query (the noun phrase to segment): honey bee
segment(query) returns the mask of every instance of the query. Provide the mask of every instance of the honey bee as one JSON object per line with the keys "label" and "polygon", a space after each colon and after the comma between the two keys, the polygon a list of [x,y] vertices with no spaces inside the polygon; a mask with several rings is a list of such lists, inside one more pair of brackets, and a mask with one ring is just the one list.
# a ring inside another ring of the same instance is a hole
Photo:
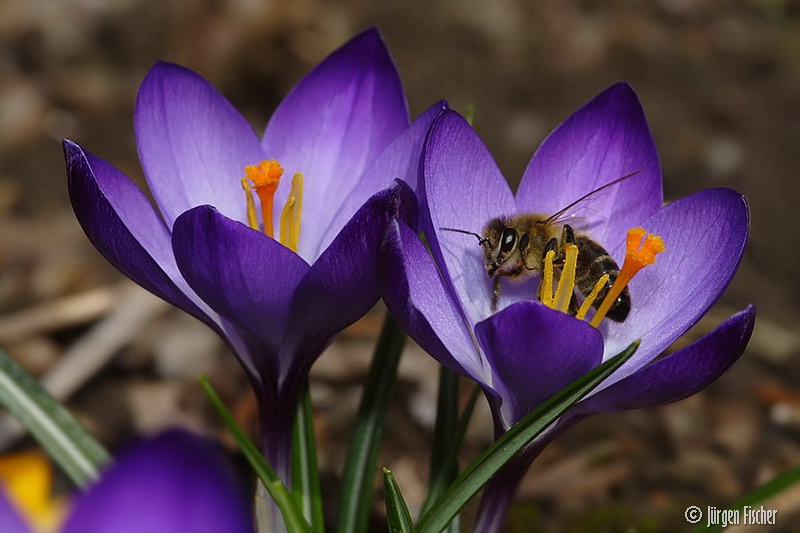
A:
{"label": "honey bee", "polygon": [[[457,232],[475,236],[484,250],[484,261],[487,274],[493,278],[492,312],[496,311],[500,294],[502,277],[519,278],[542,274],[545,255],[551,250],[555,251],[554,266],[563,266],[564,257],[563,248],[566,243],[576,244],[578,251],[575,280],[575,285],[585,297],[592,291],[598,281],[605,273],[610,277],[593,303],[593,307],[598,308],[619,274],[619,266],[603,247],[585,234],[575,232],[569,224],[562,223],[565,214],[583,202],[612,186],[632,177],[641,171],[636,171],[608,183],[588,193],[552,215],[528,213],[507,217],[498,217],[491,220],[485,225],[481,234],[454,228],[439,228],[443,230]],[[606,316],[617,322],[623,322],[629,313],[632,304],[627,286],[612,305]],[[570,311],[573,315],[578,311],[574,294],[570,303]]]}

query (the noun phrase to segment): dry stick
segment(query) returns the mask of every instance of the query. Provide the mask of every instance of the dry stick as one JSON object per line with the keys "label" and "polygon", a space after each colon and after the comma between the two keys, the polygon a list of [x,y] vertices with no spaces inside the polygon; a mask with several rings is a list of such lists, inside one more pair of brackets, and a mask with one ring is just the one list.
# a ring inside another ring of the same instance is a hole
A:
{"label": "dry stick", "polygon": [[[45,373],[41,380],[42,385],[57,399],[63,401],[68,398],[99,371],[123,347],[133,339],[151,322],[154,317],[168,308],[168,304],[134,285],[125,283],[126,287],[119,292],[119,301],[113,311],[62,354],[58,361]],[[26,430],[9,415],[3,415],[0,419],[0,450],[6,449],[24,435]]]}
{"label": "dry stick", "polygon": [[122,285],[108,287],[104,287],[52,301],[12,314],[0,317],[0,344],[6,344],[23,338],[89,322],[106,314],[115,306],[119,298]]}

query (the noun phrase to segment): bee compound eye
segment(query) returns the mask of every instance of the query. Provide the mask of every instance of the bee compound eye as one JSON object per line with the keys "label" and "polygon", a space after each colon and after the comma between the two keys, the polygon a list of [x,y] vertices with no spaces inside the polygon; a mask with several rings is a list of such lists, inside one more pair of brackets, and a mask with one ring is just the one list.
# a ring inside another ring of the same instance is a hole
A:
{"label": "bee compound eye", "polygon": [[506,254],[511,252],[516,244],[518,234],[516,230],[512,228],[506,228],[503,232],[501,238],[500,252],[503,254]]}

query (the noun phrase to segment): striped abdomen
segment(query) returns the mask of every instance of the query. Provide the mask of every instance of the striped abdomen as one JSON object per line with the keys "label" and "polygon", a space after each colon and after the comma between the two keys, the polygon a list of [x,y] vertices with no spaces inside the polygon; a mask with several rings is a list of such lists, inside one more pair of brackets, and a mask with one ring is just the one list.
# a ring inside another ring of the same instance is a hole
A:
{"label": "striped abdomen", "polygon": [[[578,248],[576,275],[576,285],[583,295],[587,296],[592,290],[599,279],[605,274],[609,274],[609,280],[594,302],[593,307],[598,308],[619,274],[619,267],[613,259],[602,246],[585,236],[575,235],[575,243]],[[623,322],[629,313],[631,306],[630,294],[627,286],[613,304],[608,312],[607,317],[617,322]]]}

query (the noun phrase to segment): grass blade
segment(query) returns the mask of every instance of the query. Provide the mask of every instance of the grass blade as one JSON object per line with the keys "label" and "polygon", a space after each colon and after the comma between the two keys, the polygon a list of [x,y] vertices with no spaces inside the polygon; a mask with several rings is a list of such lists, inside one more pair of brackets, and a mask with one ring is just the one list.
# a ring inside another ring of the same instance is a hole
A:
{"label": "grass blade", "polygon": [[413,533],[414,529],[413,522],[399,487],[393,475],[390,470],[383,468],[384,482],[385,502],[390,533]]}
{"label": "grass blade", "polygon": [[406,336],[392,316],[387,314],[376,348],[366,382],[348,455],[341,489],[342,499],[340,504],[337,531],[341,533],[361,533],[367,530],[369,512],[373,495],[373,485],[379,448],[390,398],[395,384],[398,366]]}
{"label": "grass blade", "polygon": [[311,528],[314,533],[324,533],[324,522],[316,450],[313,422],[313,415],[308,385],[307,381],[299,401],[294,426],[292,457],[292,493],[301,509],[306,520],[311,524]]}
{"label": "grass blade", "polygon": [[4,352],[0,350],[0,402],[22,425],[23,424],[77,486],[84,487],[97,479],[101,470],[111,462],[109,454],[80,424],[73,416],[34,379]]}
{"label": "grass blade", "polygon": [[231,432],[246,458],[279,508],[287,529],[289,533],[311,533],[311,529],[302,514],[293,497],[259,449],[248,437],[227,409],[213,387],[205,376],[200,376],[199,380],[201,385],[212,404]]}
{"label": "grass blade", "polygon": [[465,470],[446,492],[421,518],[417,525],[417,532],[422,533],[437,533],[443,530],[447,525],[492,476],[504,466],[508,461],[542,432],[571,406],[603,381],[633,355],[639,344],[638,340],[620,353],[579,378],[544,402],[541,406],[526,416],[495,442],[474,462]]}

